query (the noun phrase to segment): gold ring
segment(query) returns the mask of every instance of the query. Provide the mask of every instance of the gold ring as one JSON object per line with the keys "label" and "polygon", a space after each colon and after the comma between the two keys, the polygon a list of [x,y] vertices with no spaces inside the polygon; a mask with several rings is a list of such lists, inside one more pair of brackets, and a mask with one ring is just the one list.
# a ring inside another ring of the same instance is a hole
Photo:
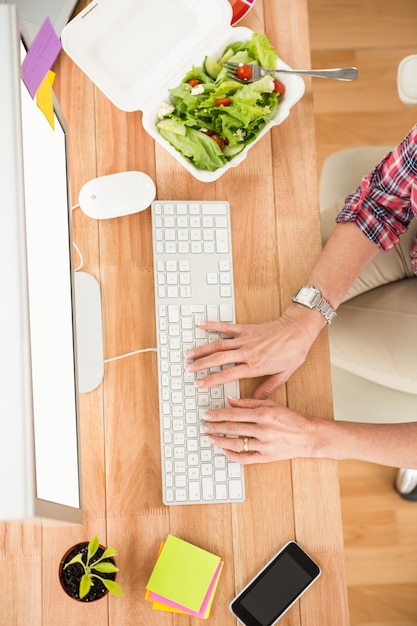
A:
{"label": "gold ring", "polygon": [[249,441],[249,437],[245,436],[244,438],[243,436],[243,452],[249,452],[249,447],[248,443]]}

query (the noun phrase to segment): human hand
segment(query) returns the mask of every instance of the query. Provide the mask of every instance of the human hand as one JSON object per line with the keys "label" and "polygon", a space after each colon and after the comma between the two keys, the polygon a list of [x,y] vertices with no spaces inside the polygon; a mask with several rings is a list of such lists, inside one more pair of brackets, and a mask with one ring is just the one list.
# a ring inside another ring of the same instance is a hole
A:
{"label": "human hand", "polygon": [[286,407],[269,400],[228,398],[230,408],[212,410],[205,414],[201,429],[209,438],[212,443],[222,449],[229,460],[243,464],[264,463],[272,461],[313,456],[318,420],[306,417]]}
{"label": "human hand", "polygon": [[290,376],[304,361],[313,341],[322,327],[322,320],[311,315],[311,311],[297,305],[290,306],[278,320],[261,324],[241,325],[213,322],[206,322],[200,326],[206,331],[225,334],[231,337],[230,339],[220,339],[208,344],[187,351],[185,355],[190,361],[187,367],[188,371],[197,373],[212,368],[227,367],[196,381],[198,387],[210,387],[224,384],[233,380],[263,376],[267,376],[254,393],[255,398],[267,398],[275,388],[286,382]]}

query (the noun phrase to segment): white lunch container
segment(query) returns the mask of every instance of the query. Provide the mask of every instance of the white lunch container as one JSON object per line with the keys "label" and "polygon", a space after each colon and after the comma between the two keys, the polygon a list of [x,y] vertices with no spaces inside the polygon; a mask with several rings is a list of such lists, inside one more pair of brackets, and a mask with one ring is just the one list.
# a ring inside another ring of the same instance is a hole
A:
{"label": "white lunch container", "polygon": [[[142,111],[142,122],[146,131],[197,179],[204,182],[211,182],[217,179],[229,169],[238,165],[244,160],[249,149],[265,135],[271,127],[281,123],[288,117],[291,107],[303,96],[305,85],[300,76],[283,74],[281,79],[287,90],[280,101],[275,117],[262,129],[257,138],[227,164],[213,172],[199,169],[184,157],[161,136],[156,128],[157,114],[162,103],[170,99],[168,90],[177,86],[193,65],[201,66],[206,55],[218,58],[229,43],[248,40],[254,32],[246,27],[231,27],[232,9],[228,0],[95,0],[65,26],[61,36],[63,48],[68,55],[80,68],[119,109],[126,111]],[[276,68],[289,68],[279,57]]]}

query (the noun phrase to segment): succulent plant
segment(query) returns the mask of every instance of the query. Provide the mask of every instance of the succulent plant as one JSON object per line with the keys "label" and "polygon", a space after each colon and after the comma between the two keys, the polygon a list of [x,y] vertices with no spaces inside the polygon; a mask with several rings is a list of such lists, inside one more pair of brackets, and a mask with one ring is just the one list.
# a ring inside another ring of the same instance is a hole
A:
{"label": "succulent plant", "polygon": [[102,574],[113,574],[119,571],[114,562],[107,560],[117,555],[117,549],[108,546],[100,556],[97,555],[100,545],[99,538],[95,535],[88,543],[86,563],[84,562],[82,553],[79,553],[75,556],[65,565],[64,569],[78,562],[84,569],[84,573],[80,579],[79,592],[80,599],[84,598],[89,592],[94,583],[94,579],[98,579],[111,594],[119,596],[125,595],[120,585],[113,580],[102,576]]}

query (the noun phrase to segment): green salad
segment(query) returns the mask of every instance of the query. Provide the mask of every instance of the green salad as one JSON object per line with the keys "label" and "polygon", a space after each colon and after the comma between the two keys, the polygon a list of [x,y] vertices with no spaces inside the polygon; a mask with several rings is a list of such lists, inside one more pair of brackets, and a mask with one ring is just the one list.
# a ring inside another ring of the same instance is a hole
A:
{"label": "green salad", "polygon": [[[228,45],[219,59],[206,56],[202,67],[193,66],[177,87],[169,90],[171,102],[164,102],[160,108],[156,125],[160,134],[198,169],[213,171],[223,166],[255,139],[261,130],[274,116],[278,106],[278,100],[284,91],[284,86],[269,75],[251,83],[244,82],[248,77],[244,70],[250,71],[246,64],[256,64],[268,69],[276,69],[277,54],[265,34],[253,33],[250,39],[244,42],[236,42]],[[227,75],[227,70],[223,65],[227,60],[240,64],[243,72],[241,80],[230,79]]]}

